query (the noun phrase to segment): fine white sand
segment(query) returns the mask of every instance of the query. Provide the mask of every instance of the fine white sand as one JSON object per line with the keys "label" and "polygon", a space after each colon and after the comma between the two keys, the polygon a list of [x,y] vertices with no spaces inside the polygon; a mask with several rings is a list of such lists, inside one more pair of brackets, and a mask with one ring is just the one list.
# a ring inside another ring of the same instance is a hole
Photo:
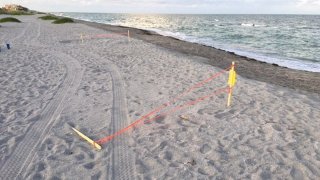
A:
{"label": "fine white sand", "polygon": [[[163,116],[151,122],[141,123],[126,133],[103,145],[103,150],[97,151],[71,131],[71,127],[75,127],[96,141],[123,128],[162,104],[169,101],[193,85],[222,70],[203,63],[206,59],[191,56],[168,50],[133,38],[129,43],[127,37],[123,36],[112,38],[86,39],[81,43],[80,34],[93,35],[111,33],[81,24],[54,25],[49,21],[38,20],[36,16],[17,16],[23,23],[4,23],[0,29],[0,41],[1,46],[0,61],[0,179],[174,179],[320,179],[320,123],[320,95],[296,91],[286,88],[239,77],[235,88],[231,107],[226,107],[227,93],[219,94],[197,104]],[[225,73],[214,80],[182,97],[175,103],[161,112],[170,111],[171,108],[207,95],[226,86],[228,75]],[[4,47],[5,40],[11,44],[12,49],[7,51]],[[181,114],[188,119],[180,118]]]}

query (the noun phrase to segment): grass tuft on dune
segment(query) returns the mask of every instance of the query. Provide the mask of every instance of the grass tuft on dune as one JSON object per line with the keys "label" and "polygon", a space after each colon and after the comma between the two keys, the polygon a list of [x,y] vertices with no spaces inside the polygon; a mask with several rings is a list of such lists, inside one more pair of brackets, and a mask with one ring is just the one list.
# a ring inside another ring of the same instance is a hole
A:
{"label": "grass tuft on dune", "polygon": [[33,15],[36,14],[32,11],[7,11],[1,8],[0,9],[0,14],[15,15]]}
{"label": "grass tuft on dune", "polygon": [[53,22],[55,24],[59,24],[70,23],[74,23],[74,21],[70,18],[60,18],[62,19],[58,19]]}
{"label": "grass tuft on dune", "polygon": [[15,22],[20,23],[21,21],[15,18],[11,17],[6,17],[1,19],[0,18],[0,23],[11,22]]}
{"label": "grass tuft on dune", "polygon": [[50,15],[46,15],[46,16],[39,17],[40,19],[45,20],[58,20],[59,18],[55,16]]}

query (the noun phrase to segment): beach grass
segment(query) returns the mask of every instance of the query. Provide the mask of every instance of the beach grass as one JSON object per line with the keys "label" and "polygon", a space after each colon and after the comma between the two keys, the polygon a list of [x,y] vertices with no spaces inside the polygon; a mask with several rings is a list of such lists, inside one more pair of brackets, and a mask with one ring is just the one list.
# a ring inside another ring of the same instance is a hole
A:
{"label": "beach grass", "polygon": [[50,15],[46,15],[46,16],[39,17],[40,19],[45,20],[58,20],[59,18],[55,16]]}
{"label": "beach grass", "polygon": [[15,22],[20,23],[21,21],[15,18],[11,17],[6,17],[1,19],[0,18],[0,23],[11,22]]}
{"label": "beach grass", "polygon": [[0,9],[0,14],[15,15],[34,15],[34,13],[33,12],[19,11],[6,11],[2,9]]}
{"label": "beach grass", "polygon": [[74,23],[74,21],[70,18],[60,18],[62,19],[58,19],[53,22],[55,24],[59,24],[70,23]]}

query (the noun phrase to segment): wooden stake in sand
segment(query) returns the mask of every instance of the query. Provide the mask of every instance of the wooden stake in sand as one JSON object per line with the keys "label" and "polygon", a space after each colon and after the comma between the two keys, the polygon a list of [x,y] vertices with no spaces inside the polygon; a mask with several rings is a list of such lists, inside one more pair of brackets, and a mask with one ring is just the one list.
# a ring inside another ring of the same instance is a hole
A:
{"label": "wooden stake in sand", "polygon": [[183,120],[189,121],[188,120],[190,119],[186,116],[182,115],[178,116]]}
{"label": "wooden stake in sand", "polygon": [[130,42],[130,31],[128,29],[128,42]]}
{"label": "wooden stake in sand", "polygon": [[227,104],[228,108],[231,104],[231,100],[232,92],[234,86],[236,82],[236,71],[234,70],[235,64],[233,61],[232,64],[231,68],[229,72],[229,80],[228,78],[229,91]]}
{"label": "wooden stake in sand", "polygon": [[84,41],[83,34],[81,32],[80,37],[83,44]]}
{"label": "wooden stake in sand", "polygon": [[80,137],[84,139],[92,145],[93,145],[93,147],[99,150],[101,150],[101,146],[85,135],[81,133],[81,132],[76,129],[72,127],[73,131],[75,131]]}

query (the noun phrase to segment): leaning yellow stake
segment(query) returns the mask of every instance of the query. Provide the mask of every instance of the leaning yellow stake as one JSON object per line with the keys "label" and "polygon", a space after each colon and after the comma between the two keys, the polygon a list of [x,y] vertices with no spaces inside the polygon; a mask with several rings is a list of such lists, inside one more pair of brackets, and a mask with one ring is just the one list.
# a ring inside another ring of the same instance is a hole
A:
{"label": "leaning yellow stake", "polygon": [[232,92],[234,86],[236,82],[236,71],[234,70],[235,64],[233,61],[232,64],[231,68],[229,72],[229,80],[228,78],[229,91],[227,104],[228,108],[231,104],[231,100]]}
{"label": "leaning yellow stake", "polygon": [[182,119],[187,121],[188,120],[190,119],[186,116],[182,115],[178,116]]}
{"label": "leaning yellow stake", "polygon": [[93,145],[93,147],[99,150],[101,150],[101,146],[85,135],[81,133],[81,132],[76,129],[72,127],[72,130],[76,132],[77,134],[88,142],[92,145]]}

